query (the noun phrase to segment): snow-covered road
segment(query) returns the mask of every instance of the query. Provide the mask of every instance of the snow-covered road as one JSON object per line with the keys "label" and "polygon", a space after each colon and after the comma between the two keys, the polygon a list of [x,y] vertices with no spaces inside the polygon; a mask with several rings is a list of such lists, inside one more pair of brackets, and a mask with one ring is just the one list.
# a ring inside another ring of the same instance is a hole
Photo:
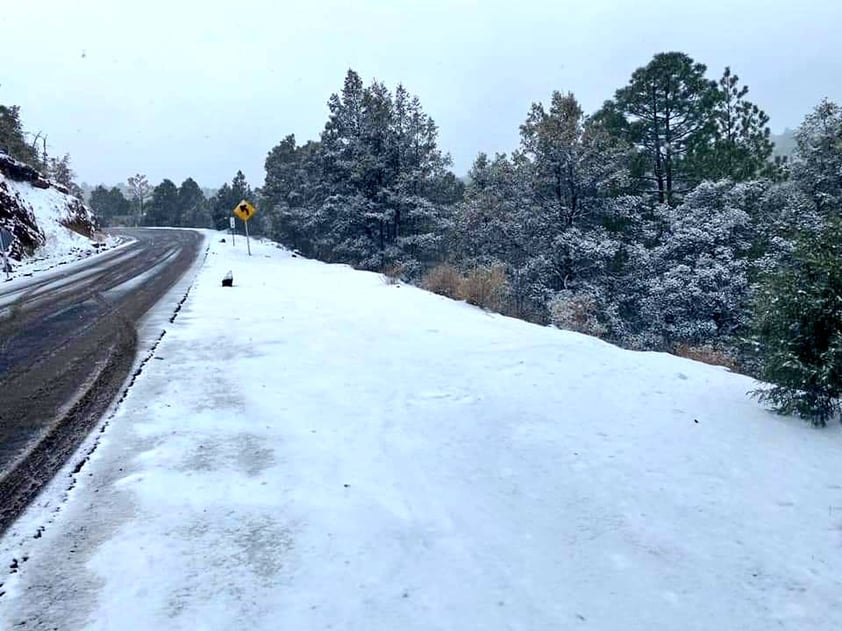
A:
{"label": "snow-covered road", "polygon": [[[664,355],[623,351],[591,338],[496,316],[407,286],[389,286],[379,276],[297,258],[268,244],[254,244],[251,258],[216,239],[186,303],[106,428],[98,447],[58,512],[50,513],[66,476],[6,536],[1,549],[18,569],[0,586],[0,627],[83,629],[384,629],[842,629],[842,433],[837,426],[818,432],[800,422],[769,415],[745,395],[753,382],[719,369]],[[236,287],[223,290],[219,280],[231,268]]]}

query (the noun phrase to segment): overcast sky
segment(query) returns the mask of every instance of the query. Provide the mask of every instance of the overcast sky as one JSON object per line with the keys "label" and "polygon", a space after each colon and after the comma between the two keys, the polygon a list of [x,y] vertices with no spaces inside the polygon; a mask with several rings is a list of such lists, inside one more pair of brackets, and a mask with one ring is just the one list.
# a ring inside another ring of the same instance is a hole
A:
{"label": "overcast sky", "polygon": [[394,0],[305,0],[298,2],[263,0],[146,0],[138,3],[119,0],[3,0],[0,23],[0,103],[20,105],[27,130],[46,132],[53,153],[70,152],[79,181],[115,183],[139,171],[156,184],[166,176],[178,182],[191,175],[203,186],[216,187],[241,168],[254,186],[262,183],[265,153],[285,135],[294,132],[299,141],[318,137],[327,116],[326,99],[341,88],[346,69],[353,67],[367,83],[374,77],[393,88],[399,81],[418,97],[440,128],[440,146],[454,157],[454,171],[464,174],[478,152],[510,151],[517,146],[518,129],[532,101],[546,100],[554,89],[574,91],[588,113],[594,110],[657,52],[680,49],[707,66],[712,79],[728,64],[751,87],[750,97],[769,113],[774,133],[796,125],[823,96],[842,102],[842,3],[838,0],[546,0],[421,0],[413,3]]}

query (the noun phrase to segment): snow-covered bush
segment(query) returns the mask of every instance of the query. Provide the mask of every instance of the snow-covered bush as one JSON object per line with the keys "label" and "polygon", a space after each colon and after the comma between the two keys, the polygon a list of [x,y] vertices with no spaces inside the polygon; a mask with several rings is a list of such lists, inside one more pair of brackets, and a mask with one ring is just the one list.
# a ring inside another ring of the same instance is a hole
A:
{"label": "snow-covered bush", "polygon": [[554,296],[549,305],[551,321],[553,325],[559,328],[570,330],[598,337],[602,337],[606,332],[606,328],[597,318],[599,307],[595,297],[586,293],[577,294],[569,290],[563,290]]}
{"label": "snow-covered bush", "polygon": [[728,182],[702,184],[689,194],[682,204],[674,208],[663,208],[661,218],[667,230],[651,253],[651,274],[646,283],[645,294],[641,302],[641,316],[644,327],[642,335],[652,347],[670,351],[679,343],[699,346],[734,337],[747,323],[747,310],[750,294],[748,257],[752,244],[752,219],[743,208],[746,198],[743,184],[735,186]]}

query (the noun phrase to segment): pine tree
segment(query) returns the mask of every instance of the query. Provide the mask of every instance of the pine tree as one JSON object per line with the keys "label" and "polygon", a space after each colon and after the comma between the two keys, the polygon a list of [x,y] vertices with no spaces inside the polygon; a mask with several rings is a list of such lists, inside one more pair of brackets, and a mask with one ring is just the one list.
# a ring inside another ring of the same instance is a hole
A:
{"label": "pine tree", "polygon": [[796,147],[791,164],[792,178],[813,202],[818,213],[825,216],[838,211],[842,205],[842,107],[825,99],[806,118],[795,134]]}
{"label": "pine tree", "polygon": [[131,214],[131,203],[116,186],[109,189],[102,185],[99,185],[92,190],[88,204],[105,226],[116,225],[115,221],[125,221],[129,219]]}
{"label": "pine tree", "polygon": [[528,158],[516,151],[511,158],[499,153],[492,159],[481,153],[475,161],[469,175],[464,199],[457,207],[454,223],[453,249],[456,260],[467,270],[504,266],[509,283],[509,295],[510,307],[514,315],[540,321],[546,319],[546,304],[551,296],[552,276],[551,262],[545,255],[551,248],[552,233],[548,228],[548,216],[532,205]]}
{"label": "pine tree", "polygon": [[37,148],[26,142],[26,137],[21,120],[19,106],[10,106],[0,105],[0,151],[4,152],[22,162],[37,169],[44,168],[39,159]]}
{"label": "pine tree", "polygon": [[265,163],[266,178],[261,191],[261,204],[268,218],[268,229],[270,236],[280,242],[309,256],[319,257],[316,247],[318,236],[313,227],[313,218],[324,199],[325,185],[323,181],[321,149],[319,143],[311,141],[302,146],[297,146],[294,135],[289,135],[268,153]]}
{"label": "pine tree", "polygon": [[754,307],[754,321],[762,378],[774,385],[755,394],[769,402],[782,413],[796,413],[822,426],[839,411],[839,398],[842,392],[842,230],[842,110],[832,102],[823,101],[805,120],[795,134],[797,145],[792,164],[793,183],[776,186],[762,207],[770,225],[769,251]]}
{"label": "pine tree", "polygon": [[762,369],[761,378],[774,385],[755,393],[761,400],[768,401],[782,414],[795,413],[823,427],[839,410],[839,399],[842,394],[842,223],[835,217],[820,233],[803,236],[795,251],[792,264],[769,274],[761,285],[755,301],[754,322]]}
{"label": "pine tree", "polygon": [[73,181],[75,176],[70,164],[70,155],[66,153],[62,157],[58,158],[54,157],[49,158],[47,166],[47,173],[50,178],[57,183],[69,189],[73,185]]}
{"label": "pine tree", "polygon": [[253,192],[241,170],[238,170],[230,185],[226,183],[219,189],[214,197],[211,201],[211,218],[214,229],[219,230],[224,230],[229,228],[229,219],[232,215],[233,211],[237,204],[243,200],[251,201],[255,198]]}
{"label": "pine tree", "polygon": [[678,344],[697,346],[709,344],[728,344],[745,328],[750,297],[749,275],[750,271],[749,258],[754,230],[750,213],[743,208],[753,199],[759,199],[763,193],[762,185],[741,184],[736,186],[726,181],[715,183],[706,182],[694,189],[678,207],[662,206],[660,212],[665,229],[660,244],[652,248],[644,298],[641,304],[641,316],[647,346],[670,351]]}
{"label": "pine tree", "polygon": [[236,195],[232,194],[232,190],[230,184],[224,183],[211,200],[211,221],[213,229],[218,230],[224,230],[229,228],[229,217],[231,217],[236,204],[240,202],[241,198],[235,199]]}
{"label": "pine tree", "polygon": [[193,179],[188,177],[181,185],[178,190],[178,204],[180,219],[181,217],[180,225],[188,227],[206,228],[210,226],[210,217],[207,207],[207,201],[204,194],[198,184]]}
{"label": "pine tree", "polygon": [[606,104],[599,118],[612,124],[614,131],[636,146],[644,160],[641,164],[643,171],[639,174],[642,191],[653,193],[659,203],[675,204],[679,202],[680,195],[689,191],[698,181],[685,158],[694,146],[707,143],[714,133],[712,110],[720,96],[715,83],[705,78],[706,67],[680,52],[658,53],[647,66],[637,69],[633,74],[628,85],[616,92],[614,101]]}
{"label": "pine tree", "polygon": [[180,211],[177,186],[170,179],[164,179],[159,185],[154,188],[144,219],[144,225],[151,226],[177,226],[181,225]]}
{"label": "pine tree", "polygon": [[410,96],[403,86],[398,86],[394,98],[384,84],[375,81],[365,88],[357,74],[349,69],[341,93],[332,95],[328,103],[330,117],[321,136],[319,151],[322,157],[324,183],[318,207],[311,215],[311,227],[318,236],[315,249],[329,259],[351,263],[367,269],[381,270],[386,266],[399,265],[409,270],[410,275],[418,274],[425,263],[440,255],[443,227],[447,220],[448,209],[434,199],[442,192],[441,183],[445,182],[449,158],[437,150],[437,126],[423,111],[419,98]]}
{"label": "pine tree", "polygon": [[711,114],[714,126],[712,138],[700,137],[695,145],[691,147],[690,166],[698,180],[713,180],[728,179],[734,182],[741,182],[762,177],[779,177],[779,171],[772,159],[774,147],[768,125],[769,118],[763,110],[745,98],[749,91],[748,86],[740,85],[739,77],[727,66],[718,84],[719,97],[715,102]]}

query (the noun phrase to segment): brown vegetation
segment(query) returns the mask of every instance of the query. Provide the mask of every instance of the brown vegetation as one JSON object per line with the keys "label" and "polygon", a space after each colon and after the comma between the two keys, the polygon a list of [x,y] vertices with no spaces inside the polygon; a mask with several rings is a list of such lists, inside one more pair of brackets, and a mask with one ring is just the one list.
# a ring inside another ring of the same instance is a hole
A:
{"label": "brown vegetation", "polygon": [[474,268],[465,275],[452,265],[444,263],[432,268],[422,279],[421,286],[429,291],[454,299],[463,300],[473,305],[496,312],[505,312],[507,308],[508,292],[508,283],[504,267],[500,265]]}

